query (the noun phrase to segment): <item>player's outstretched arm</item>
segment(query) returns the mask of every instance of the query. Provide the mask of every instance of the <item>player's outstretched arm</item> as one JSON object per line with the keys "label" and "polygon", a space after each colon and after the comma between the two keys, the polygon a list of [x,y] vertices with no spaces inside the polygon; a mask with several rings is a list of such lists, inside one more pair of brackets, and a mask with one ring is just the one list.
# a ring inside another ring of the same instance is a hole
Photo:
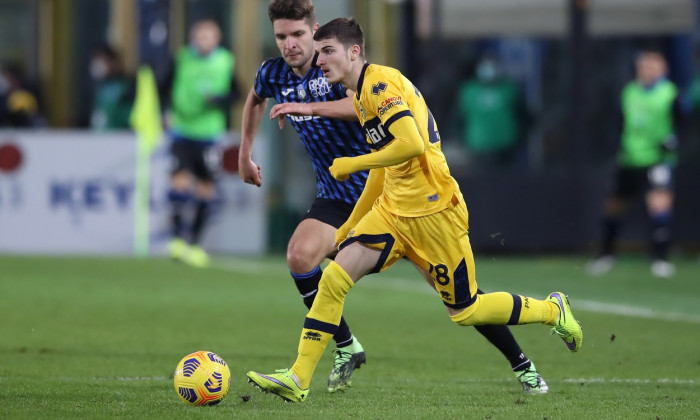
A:
{"label": "player's outstretched arm", "polygon": [[259,187],[262,183],[262,179],[260,169],[252,159],[252,148],[254,140],[267,108],[267,99],[259,98],[252,87],[247,97],[242,114],[242,135],[239,153],[239,175],[244,182],[255,185]]}
{"label": "player's outstretched arm", "polygon": [[362,193],[355,205],[351,214],[345,223],[340,227],[336,233],[336,244],[341,243],[347,236],[350,231],[362,218],[365,214],[369,212],[377,198],[380,196],[383,190],[385,171],[382,169],[376,169],[370,171]]}
{"label": "player's outstretched arm", "polygon": [[353,102],[352,97],[347,97],[339,100],[320,102],[299,103],[291,102],[275,104],[271,109],[270,114],[270,119],[277,118],[280,129],[284,127],[284,119],[287,115],[306,116],[319,116],[323,117],[347,120],[357,120],[357,116],[353,106]]}
{"label": "player's outstretched arm", "polygon": [[333,164],[329,169],[333,177],[341,181],[346,180],[350,174],[363,170],[381,168],[398,164],[423,154],[425,150],[425,145],[413,118],[411,117],[403,117],[392,123],[388,131],[395,137],[390,143],[377,152],[353,157],[343,157],[334,159]]}

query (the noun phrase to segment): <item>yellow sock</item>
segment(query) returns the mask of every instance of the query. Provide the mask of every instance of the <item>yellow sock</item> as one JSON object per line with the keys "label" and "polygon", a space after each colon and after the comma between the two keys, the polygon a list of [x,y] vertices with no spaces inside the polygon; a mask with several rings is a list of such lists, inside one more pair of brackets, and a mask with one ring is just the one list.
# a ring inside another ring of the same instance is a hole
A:
{"label": "yellow sock", "polygon": [[298,356],[291,370],[299,380],[302,389],[308,388],[314,371],[326,346],[333,336],[341,319],[345,296],[354,283],[345,271],[336,262],[331,262],[325,270],[319,283],[319,289],[305,321],[298,349]]}
{"label": "yellow sock", "polygon": [[451,317],[454,322],[461,325],[482,325],[486,324],[505,325],[510,325],[534,323],[541,323],[554,326],[559,315],[559,309],[554,303],[504,292],[496,292],[479,295],[474,303],[462,312]]}
{"label": "yellow sock", "polygon": [[542,323],[546,325],[555,325],[560,313],[558,306],[552,302],[536,299],[531,297],[517,296],[521,299],[520,315],[517,324]]}

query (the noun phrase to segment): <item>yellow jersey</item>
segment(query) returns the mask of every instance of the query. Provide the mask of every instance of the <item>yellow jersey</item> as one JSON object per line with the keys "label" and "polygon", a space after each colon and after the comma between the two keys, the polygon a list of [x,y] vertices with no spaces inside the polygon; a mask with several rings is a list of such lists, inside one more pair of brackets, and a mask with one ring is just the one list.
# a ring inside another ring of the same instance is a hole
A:
{"label": "yellow jersey", "polygon": [[460,196],[458,183],[451,176],[444,155],[441,150],[441,143],[437,125],[420,92],[411,82],[396,69],[374,64],[365,64],[358,82],[357,92],[354,98],[354,106],[372,152],[380,150],[396,138],[389,130],[393,123],[402,118],[411,118],[417,127],[425,147],[423,154],[398,164],[385,167],[383,191],[375,204],[382,206],[389,212],[400,216],[417,217],[432,214],[447,208],[455,195]]}

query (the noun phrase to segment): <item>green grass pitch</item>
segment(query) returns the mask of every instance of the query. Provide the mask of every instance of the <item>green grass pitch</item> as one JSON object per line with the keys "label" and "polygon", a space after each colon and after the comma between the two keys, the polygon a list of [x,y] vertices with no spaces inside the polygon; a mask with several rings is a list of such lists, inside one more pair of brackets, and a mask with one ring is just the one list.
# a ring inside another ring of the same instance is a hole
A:
{"label": "green grass pitch", "polygon": [[[402,262],[381,274],[364,277],[350,293],[344,310],[347,320],[367,351],[367,364],[354,374],[353,388],[343,393],[329,394],[325,387],[332,360],[328,349],[316,372],[307,402],[293,405],[253,389],[245,379],[246,370],[270,371],[292,365],[305,312],[282,258],[217,258],[213,269],[195,269],[163,259],[43,257],[0,256],[0,418],[196,418],[463,419],[570,419],[577,418],[683,419],[700,417],[700,266],[695,259],[677,259],[678,276],[667,280],[652,279],[646,259],[626,257],[605,277],[588,278],[583,272],[584,259],[573,257],[494,258],[477,256],[478,285],[487,291],[505,290],[542,298],[554,289],[569,294],[573,310],[584,327],[584,343],[580,353],[570,354],[561,341],[541,325],[513,327],[514,333],[551,388],[548,395],[525,396],[504,358],[473,329],[452,325],[437,295],[420,278],[410,265]],[[179,400],[172,385],[172,372],[182,356],[197,350],[215,351],[229,363],[232,376],[230,392],[220,406],[191,408]]]}

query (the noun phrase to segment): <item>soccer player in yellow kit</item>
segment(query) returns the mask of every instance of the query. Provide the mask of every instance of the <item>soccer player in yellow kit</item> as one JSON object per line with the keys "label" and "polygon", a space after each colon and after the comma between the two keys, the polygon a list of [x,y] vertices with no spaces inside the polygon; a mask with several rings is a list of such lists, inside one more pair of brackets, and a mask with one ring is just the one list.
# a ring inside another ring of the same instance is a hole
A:
{"label": "soccer player in yellow kit", "polygon": [[582,343],[582,329],[572,315],[566,295],[554,291],[544,301],[503,292],[478,294],[473,256],[468,237],[468,213],[457,182],[451,176],[442,151],[437,126],[420,92],[396,69],[367,63],[364,57],[364,37],[360,27],[353,18],[338,18],[321,27],[314,36],[317,61],[329,83],[339,83],[356,92],[354,106],[373,153],[364,155],[336,158],[329,170],[335,178],[342,181],[352,173],[370,169],[365,188],[348,220],[338,231],[339,252],[323,273],[316,298],[304,322],[296,361],[292,367],[273,374],[247,373],[249,380],[264,391],[276,394],[288,401],[300,402],[306,398],[314,370],[325,348],[338,326],[347,292],[364,275],[384,270],[403,256],[430,272],[450,316],[455,323],[466,326],[489,324],[510,325],[540,323],[553,326],[552,331],[562,338],[570,351],[577,352]]}

